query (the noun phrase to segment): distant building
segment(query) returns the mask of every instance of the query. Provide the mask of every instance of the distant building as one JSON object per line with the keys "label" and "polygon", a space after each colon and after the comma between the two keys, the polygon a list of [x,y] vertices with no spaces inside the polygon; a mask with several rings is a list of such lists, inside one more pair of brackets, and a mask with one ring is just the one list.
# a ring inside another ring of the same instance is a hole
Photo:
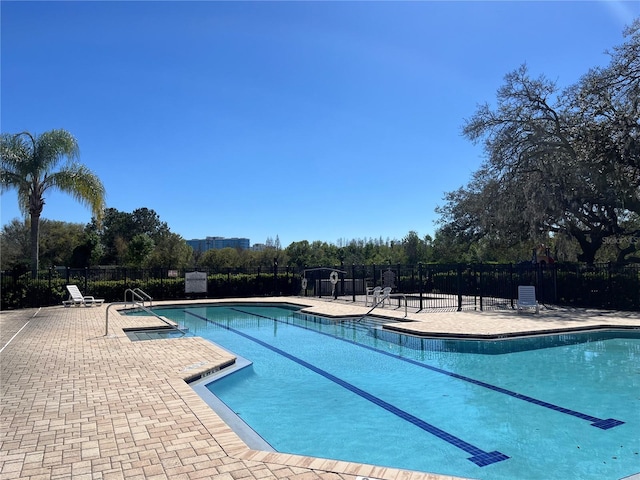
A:
{"label": "distant building", "polygon": [[193,248],[196,253],[202,253],[212,249],[234,248],[243,249],[250,249],[250,240],[247,238],[236,238],[214,237],[207,237],[204,239],[199,239],[187,240],[187,244]]}

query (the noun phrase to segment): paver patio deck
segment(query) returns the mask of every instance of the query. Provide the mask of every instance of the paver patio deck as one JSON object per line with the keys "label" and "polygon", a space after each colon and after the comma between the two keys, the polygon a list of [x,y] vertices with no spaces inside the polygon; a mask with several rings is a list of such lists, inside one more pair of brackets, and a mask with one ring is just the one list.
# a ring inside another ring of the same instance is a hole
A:
{"label": "paver patio deck", "polygon": [[[1,312],[0,317],[0,381],[1,385],[0,430],[0,479],[189,479],[212,478],[223,480],[255,479],[354,480],[359,476],[393,480],[440,480],[452,477],[250,449],[191,388],[185,380],[216,369],[234,359],[232,355],[203,339],[195,337],[132,342],[122,328],[156,325],[154,317],[129,317],[119,315],[114,307],[109,309],[109,334],[105,336],[105,320],[108,304],[99,307],[75,308],[54,307]],[[493,335],[606,325],[640,327],[640,313],[544,310],[540,315],[491,312],[412,313],[396,327],[416,333]],[[245,299],[303,304],[312,312],[333,316],[362,315],[370,309],[360,304],[303,298]],[[405,311],[387,308],[378,312],[390,318],[402,319]]]}

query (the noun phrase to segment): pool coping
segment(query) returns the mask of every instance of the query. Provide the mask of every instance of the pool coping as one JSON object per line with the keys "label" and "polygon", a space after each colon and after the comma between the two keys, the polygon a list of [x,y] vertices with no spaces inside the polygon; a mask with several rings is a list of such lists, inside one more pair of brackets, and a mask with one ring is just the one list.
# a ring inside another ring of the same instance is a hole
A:
{"label": "pool coping", "polygon": [[398,333],[410,335],[420,338],[429,339],[473,340],[486,340],[490,341],[501,340],[510,340],[522,338],[573,333],[583,333],[615,330],[636,331],[640,332],[640,326],[626,325],[613,326],[604,324],[582,327],[562,328],[534,330],[524,330],[516,332],[485,334],[455,334],[436,332],[415,332],[409,329],[392,324],[383,326],[384,329]]}

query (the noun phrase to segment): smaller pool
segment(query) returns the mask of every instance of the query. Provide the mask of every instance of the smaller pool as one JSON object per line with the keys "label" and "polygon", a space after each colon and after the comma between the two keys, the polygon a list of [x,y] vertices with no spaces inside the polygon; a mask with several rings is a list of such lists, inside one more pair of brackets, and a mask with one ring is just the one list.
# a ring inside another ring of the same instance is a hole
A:
{"label": "smaller pool", "polygon": [[187,336],[195,336],[187,330],[182,330],[182,331],[167,327],[163,328],[154,328],[132,329],[123,329],[128,338],[132,341],[141,341],[174,338],[181,338]]}

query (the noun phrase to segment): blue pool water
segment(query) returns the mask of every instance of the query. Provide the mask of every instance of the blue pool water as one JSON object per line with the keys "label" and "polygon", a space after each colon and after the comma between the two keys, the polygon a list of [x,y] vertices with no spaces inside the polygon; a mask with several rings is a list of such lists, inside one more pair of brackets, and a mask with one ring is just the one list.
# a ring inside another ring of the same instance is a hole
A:
{"label": "blue pool water", "polygon": [[249,366],[209,383],[206,387],[277,451],[481,479],[618,479],[640,472],[640,331],[597,332],[492,342],[417,339],[382,330],[369,320],[340,322],[301,314],[286,306],[230,305],[153,309],[158,313],[188,327],[190,333],[203,337],[252,362]]}

